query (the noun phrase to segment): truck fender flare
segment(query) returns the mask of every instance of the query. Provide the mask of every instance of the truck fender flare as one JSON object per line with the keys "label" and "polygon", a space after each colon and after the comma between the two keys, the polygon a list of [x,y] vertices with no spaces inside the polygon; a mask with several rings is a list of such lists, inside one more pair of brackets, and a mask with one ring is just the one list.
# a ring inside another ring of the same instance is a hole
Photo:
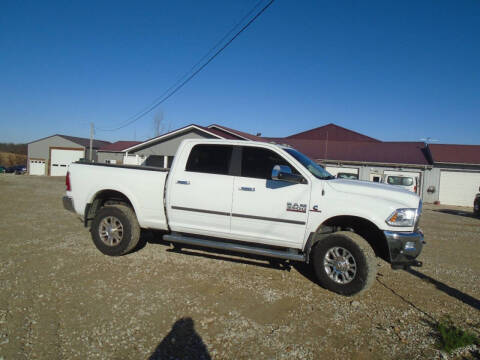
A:
{"label": "truck fender flare", "polygon": [[[84,221],[86,226],[88,219],[88,215],[93,206],[94,202],[99,196],[101,193],[110,191],[119,193],[127,199],[130,203],[133,208],[133,210],[138,217],[137,209],[139,208],[137,203],[134,199],[135,199],[133,195],[127,190],[114,187],[112,188],[97,190],[91,193],[88,197],[89,199],[85,208],[85,212]],[[95,209],[95,211],[97,210],[99,209]]]}
{"label": "truck fender flare", "polygon": [[[329,222],[335,222],[335,219],[339,219],[343,217],[347,218],[351,218],[351,220],[356,220],[367,224],[381,233],[380,229],[375,222],[368,218],[361,216],[349,214],[340,214],[329,217],[322,222],[315,230],[310,232],[304,246],[304,251],[308,263],[310,255],[312,249],[316,243],[322,240],[326,236],[336,231],[334,226],[329,225]],[[382,242],[387,241],[383,238],[380,238]],[[370,246],[374,247],[375,243]]]}

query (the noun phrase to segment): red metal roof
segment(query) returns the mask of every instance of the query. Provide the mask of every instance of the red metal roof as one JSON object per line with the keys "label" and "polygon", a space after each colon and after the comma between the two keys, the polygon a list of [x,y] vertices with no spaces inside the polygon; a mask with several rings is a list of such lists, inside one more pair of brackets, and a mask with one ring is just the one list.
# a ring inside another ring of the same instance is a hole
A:
{"label": "red metal roof", "polygon": [[[191,127],[195,127],[224,139],[237,140],[241,139],[289,145],[297,149],[313,159],[320,161],[324,160],[337,161],[347,161],[367,163],[424,165],[429,165],[424,142],[383,142],[332,124],[284,138],[270,138],[257,136],[215,124],[205,127],[193,124],[171,132],[176,133]],[[142,143],[138,142],[121,141],[102,147],[100,151],[123,151],[137,145],[146,143],[156,139],[154,138]],[[160,140],[171,133],[158,137]],[[478,153],[477,149],[477,159],[479,164]]]}
{"label": "red metal roof", "polygon": [[117,142],[110,144],[106,145],[99,149],[99,151],[119,152],[121,152],[126,149],[135,145],[139,144],[141,142],[135,141],[117,141]]}
{"label": "red metal roof", "polygon": [[367,142],[335,141],[302,140],[285,138],[275,143],[290,145],[311,158],[315,160],[332,160],[373,163],[377,163],[423,165],[430,165],[425,155],[425,145],[421,142]]}
{"label": "red metal roof", "polygon": [[480,164],[480,145],[461,145],[439,144],[430,144],[429,147],[434,163],[444,163],[467,164]]}
{"label": "red metal roof", "polygon": [[369,142],[375,142],[379,143],[381,141],[356,132],[339,126],[332,123],[313,129],[292,135],[287,137],[289,139],[319,140],[338,141],[346,141]]}

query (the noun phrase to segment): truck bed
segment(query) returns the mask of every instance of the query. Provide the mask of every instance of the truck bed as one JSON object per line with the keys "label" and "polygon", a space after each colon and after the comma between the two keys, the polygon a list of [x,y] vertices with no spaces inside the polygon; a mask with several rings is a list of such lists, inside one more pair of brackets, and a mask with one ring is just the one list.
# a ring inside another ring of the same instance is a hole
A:
{"label": "truck bed", "polygon": [[117,192],[126,196],[134,209],[141,227],[162,230],[168,230],[164,206],[164,196],[166,180],[169,173],[168,169],[146,166],[108,164],[77,162],[70,165],[69,170],[70,181],[73,191],[66,193],[73,198],[74,211],[83,218],[86,207],[102,192]]}

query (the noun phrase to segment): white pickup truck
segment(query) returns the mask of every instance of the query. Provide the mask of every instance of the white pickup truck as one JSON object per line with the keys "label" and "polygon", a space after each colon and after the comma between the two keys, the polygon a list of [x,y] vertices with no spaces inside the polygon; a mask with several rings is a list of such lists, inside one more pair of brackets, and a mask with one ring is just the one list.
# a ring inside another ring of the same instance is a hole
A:
{"label": "white pickup truck", "polygon": [[295,149],[268,143],[222,140],[184,140],[179,148],[170,170],[152,167],[102,164],[77,162],[70,165],[66,180],[67,192],[63,199],[64,207],[78,214],[90,230],[95,246],[104,254],[115,256],[126,254],[136,246],[140,237],[140,229],[160,230],[164,240],[178,246],[200,246],[294,261],[311,262],[321,286],[341,294],[352,295],[367,289],[375,279],[378,256],[390,262],[393,269],[422,265],[416,259],[423,246],[423,233],[417,228],[423,204],[416,194],[384,184],[351,180],[335,179],[323,168]]}

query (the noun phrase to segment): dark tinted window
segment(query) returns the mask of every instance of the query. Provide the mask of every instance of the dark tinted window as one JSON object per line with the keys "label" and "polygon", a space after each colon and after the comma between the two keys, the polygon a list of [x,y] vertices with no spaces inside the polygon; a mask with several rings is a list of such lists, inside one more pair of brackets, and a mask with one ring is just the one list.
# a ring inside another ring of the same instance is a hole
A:
{"label": "dark tinted window", "polygon": [[233,147],[228,145],[195,145],[192,149],[186,165],[186,171],[228,175],[229,171],[229,166],[232,150]]}
{"label": "dark tinted window", "polygon": [[297,170],[289,163],[286,160],[276,153],[267,149],[251,147],[243,147],[241,176],[262,179],[271,179],[272,168],[276,165],[285,165],[289,166],[294,174],[299,174]]}
{"label": "dark tinted window", "polygon": [[151,166],[163,168],[164,166],[164,156],[162,155],[149,155],[146,160],[144,164],[147,166]]}

